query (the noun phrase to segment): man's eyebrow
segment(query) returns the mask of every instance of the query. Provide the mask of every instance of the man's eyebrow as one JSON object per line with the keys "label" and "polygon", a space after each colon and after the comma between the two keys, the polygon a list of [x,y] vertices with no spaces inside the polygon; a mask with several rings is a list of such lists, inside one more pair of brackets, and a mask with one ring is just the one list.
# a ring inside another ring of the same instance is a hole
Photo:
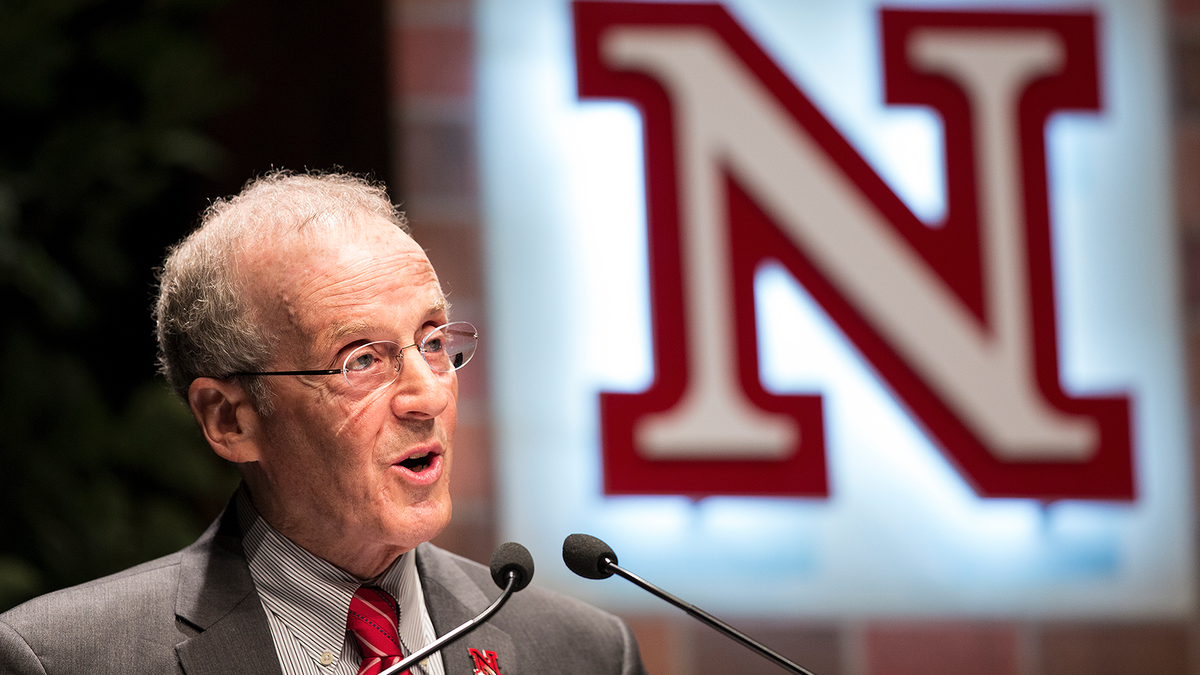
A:
{"label": "man's eyebrow", "polygon": [[[374,326],[367,322],[359,320],[337,327],[330,335],[331,339],[336,342],[348,336],[371,330]],[[425,313],[426,316],[436,314],[440,314],[444,315],[450,310],[450,304],[443,296],[428,307]]]}
{"label": "man's eyebrow", "polygon": [[370,329],[370,324],[362,321],[357,321],[340,326],[331,333],[331,339],[336,342],[347,336],[363,332]]}

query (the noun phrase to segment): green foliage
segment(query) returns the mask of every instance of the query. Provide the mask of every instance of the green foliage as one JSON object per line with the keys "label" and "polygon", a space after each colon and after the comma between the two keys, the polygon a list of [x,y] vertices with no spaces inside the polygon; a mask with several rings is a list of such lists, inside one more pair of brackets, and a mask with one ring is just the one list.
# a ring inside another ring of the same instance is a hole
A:
{"label": "green foliage", "polygon": [[179,197],[196,178],[218,170],[225,152],[202,132],[204,123],[237,100],[239,88],[220,72],[215,52],[196,29],[212,2],[201,0],[0,0],[0,317],[0,533],[0,611],[38,593],[93,578],[179,548],[193,540],[236,486],[236,475],[207,449],[188,411],[153,374],[150,271],[166,244],[180,237],[195,215],[181,211]]}

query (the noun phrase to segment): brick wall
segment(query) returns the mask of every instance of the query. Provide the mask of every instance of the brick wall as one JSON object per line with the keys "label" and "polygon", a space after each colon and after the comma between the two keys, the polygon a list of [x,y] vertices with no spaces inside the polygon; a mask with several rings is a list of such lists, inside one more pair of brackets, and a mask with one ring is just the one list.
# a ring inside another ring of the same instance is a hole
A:
{"label": "brick wall", "polygon": [[[473,320],[484,335],[478,362],[462,372],[459,433],[453,470],[454,522],[437,543],[484,562],[496,543],[489,410],[486,385],[487,325],[482,264],[474,115],[472,4],[466,0],[391,0],[392,61],[398,194],[406,204],[416,237],[425,247],[451,294],[455,318]],[[819,675],[1169,675],[1200,674],[1200,622],[1145,622],[1103,621],[1072,622],[947,620],[834,622],[738,621],[738,627]],[[1175,0],[1170,7],[1175,106],[1175,154],[1180,245],[1185,262],[1185,292],[1192,402],[1200,401],[1200,0]],[[784,672],[681,614],[667,617],[626,617],[637,633],[650,675],[762,674]]]}

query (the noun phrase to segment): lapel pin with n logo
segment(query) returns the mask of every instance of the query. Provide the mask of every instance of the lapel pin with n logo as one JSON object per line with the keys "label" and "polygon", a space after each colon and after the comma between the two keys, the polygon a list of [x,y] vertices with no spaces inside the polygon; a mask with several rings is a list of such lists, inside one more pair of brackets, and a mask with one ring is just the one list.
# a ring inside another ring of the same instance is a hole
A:
{"label": "lapel pin with n logo", "polygon": [[491,651],[483,651],[472,648],[467,649],[474,663],[473,675],[504,675],[499,671],[498,664],[498,658],[496,653]]}

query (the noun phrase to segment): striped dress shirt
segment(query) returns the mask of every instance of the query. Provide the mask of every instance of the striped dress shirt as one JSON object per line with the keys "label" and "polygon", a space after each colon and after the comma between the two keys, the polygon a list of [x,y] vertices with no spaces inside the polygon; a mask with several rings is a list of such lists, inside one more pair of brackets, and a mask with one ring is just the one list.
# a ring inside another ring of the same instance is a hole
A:
{"label": "striped dress shirt", "polygon": [[[305,550],[273,529],[256,511],[244,487],[237,492],[237,510],[243,537],[243,548],[256,589],[265,610],[283,675],[356,675],[362,658],[360,647],[346,631],[346,621],[352,596],[361,585],[379,586],[394,596],[400,609],[399,637],[407,655],[437,638],[425,605],[413,550],[403,554],[379,578],[362,580]],[[420,662],[420,668],[413,669],[413,675],[445,675],[440,654],[435,653]]]}

